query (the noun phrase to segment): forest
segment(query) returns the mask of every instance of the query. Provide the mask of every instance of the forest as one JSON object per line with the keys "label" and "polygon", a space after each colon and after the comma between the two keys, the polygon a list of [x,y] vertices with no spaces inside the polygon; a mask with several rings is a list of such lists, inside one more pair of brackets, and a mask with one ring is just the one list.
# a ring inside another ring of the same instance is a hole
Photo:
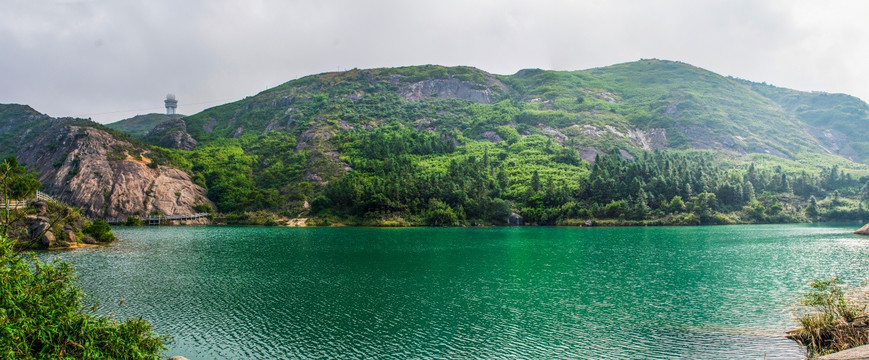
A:
{"label": "forest", "polygon": [[[541,135],[531,135],[497,143],[464,139],[460,145],[448,134],[416,131],[396,124],[364,132],[349,132],[332,139],[340,147],[341,159],[352,169],[345,176],[323,185],[303,180],[308,153],[291,151],[296,141],[286,133],[274,133],[240,141],[238,146],[205,146],[191,152],[192,170],[221,212],[238,214],[264,212],[266,218],[308,216],[321,226],[333,223],[390,226],[423,225],[445,226],[494,224],[502,226],[513,212],[521,216],[525,224],[550,225],[583,225],[588,220],[601,225],[682,225],[866,220],[865,200],[869,199],[869,176],[857,176],[836,166],[824,168],[800,166],[770,158],[761,158],[756,161],[741,161],[721,152],[705,150],[676,150],[644,152],[631,160],[617,151],[597,155],[592,165],[580,158],[576,150],[562,146]],[[233,221],[263,221],[261,216],[236,216]]]}

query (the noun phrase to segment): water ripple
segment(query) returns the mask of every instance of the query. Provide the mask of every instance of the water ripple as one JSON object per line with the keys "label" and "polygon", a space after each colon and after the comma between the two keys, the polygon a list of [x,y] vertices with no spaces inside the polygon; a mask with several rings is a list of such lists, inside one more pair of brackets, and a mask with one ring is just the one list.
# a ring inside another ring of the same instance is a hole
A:
{"label": "water ripple", "polygon": [[781,335],[794,324],[790,308],[809,280],[834,273],[850,284],[860,284],[869,270],[869,241],[853,236],[844,227],[788,225],[675,228],[616,228],[602,229],[546,228],[450,229],[296,229],[240,227],[120,228],[115,231],[123,240],[109,247],[51,254],[75,263],[81,284],[90,298],[102,302],[99,312],[121,318],[141,315],[154,324],[155,330],[175,337],[168,353],[194,359],[302,359],[319,358],[366,359],[565,359],[675,359],[694,358],[795,359],[804,356],[801,349]]}

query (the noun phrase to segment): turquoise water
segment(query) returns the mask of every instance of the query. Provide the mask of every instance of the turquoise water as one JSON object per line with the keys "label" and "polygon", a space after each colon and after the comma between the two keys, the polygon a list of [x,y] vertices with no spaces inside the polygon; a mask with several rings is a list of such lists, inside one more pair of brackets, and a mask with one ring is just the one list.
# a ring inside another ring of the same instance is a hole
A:
{"label": "turquoise water", "polygon": [[101,302],[100,313],[122,318],[142,315],[157,331],[174,337],[167,355],[181,355],[191,359],[352,358],[364,359],[465,358],[592,358],[597,359],[656,358],[802,358],[802,349],[782,336],[784,331],[794,327],[792,307],[810,279],[836,274],[854,288],[869,277],[869,238],[852,235],[853,226],[778,225],[630,228],[422,228],[400,229],[350,228],[174,227],[115,228],[120,241],[106,247],[40,254],[44,258],[58,256],[75,264],[80,284],[91,300]]}

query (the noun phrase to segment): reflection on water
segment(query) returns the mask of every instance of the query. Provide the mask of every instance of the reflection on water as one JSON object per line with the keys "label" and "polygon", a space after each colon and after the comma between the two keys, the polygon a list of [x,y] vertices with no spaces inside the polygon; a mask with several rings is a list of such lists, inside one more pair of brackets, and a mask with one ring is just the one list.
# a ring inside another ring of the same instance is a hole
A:
{"label": "reflection on water", "polygon": [[605,358],[743,358],[790,359],[803,357],[803,350],[781,335],[795,324],[789,310],[810,279],[837,274],[848,284],[857,285],[867,278],[869,239],[849,234],[850,227],[790,225],[655,228],[534,228],[428,229],[197,227],[118,228],[115,233],[123,240],[109,247],[40,254],[44,257],[60,256],[76,264],[80,284],[93,299],[102,302],[100,312],[125,317],[140,315],[154,324],[156,331],[175,337],[168,353],[194,359],[233,358],[396,358]]}

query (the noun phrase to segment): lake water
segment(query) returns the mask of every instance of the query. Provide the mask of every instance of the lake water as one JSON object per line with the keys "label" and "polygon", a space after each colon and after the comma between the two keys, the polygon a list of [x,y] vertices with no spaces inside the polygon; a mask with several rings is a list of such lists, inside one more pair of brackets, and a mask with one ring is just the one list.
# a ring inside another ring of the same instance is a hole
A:
{"label": "lake water", "polygon": [[780,225],[624,228],[420,228],[398,229],[352,228],[168,227],[114,228],[121,240],[107,247],[40,254],[40,258],[60,257],[75,264],[81,288],[101,305],[99,312],[121,318],[141,316],[153,324],[156,331],[174,337],[167,355],[181,355],[191,359],[242,359],[327,358],[386,359],[433,358],[469,359],[628,358],[766,359],[801,358],[804,350],[782,336],[784,331],[795,326],[792,307],[811,279],[836,275],[855,288],[869,277],[869,238],[850,234],[856,225],[841,226],[819,225]]}

